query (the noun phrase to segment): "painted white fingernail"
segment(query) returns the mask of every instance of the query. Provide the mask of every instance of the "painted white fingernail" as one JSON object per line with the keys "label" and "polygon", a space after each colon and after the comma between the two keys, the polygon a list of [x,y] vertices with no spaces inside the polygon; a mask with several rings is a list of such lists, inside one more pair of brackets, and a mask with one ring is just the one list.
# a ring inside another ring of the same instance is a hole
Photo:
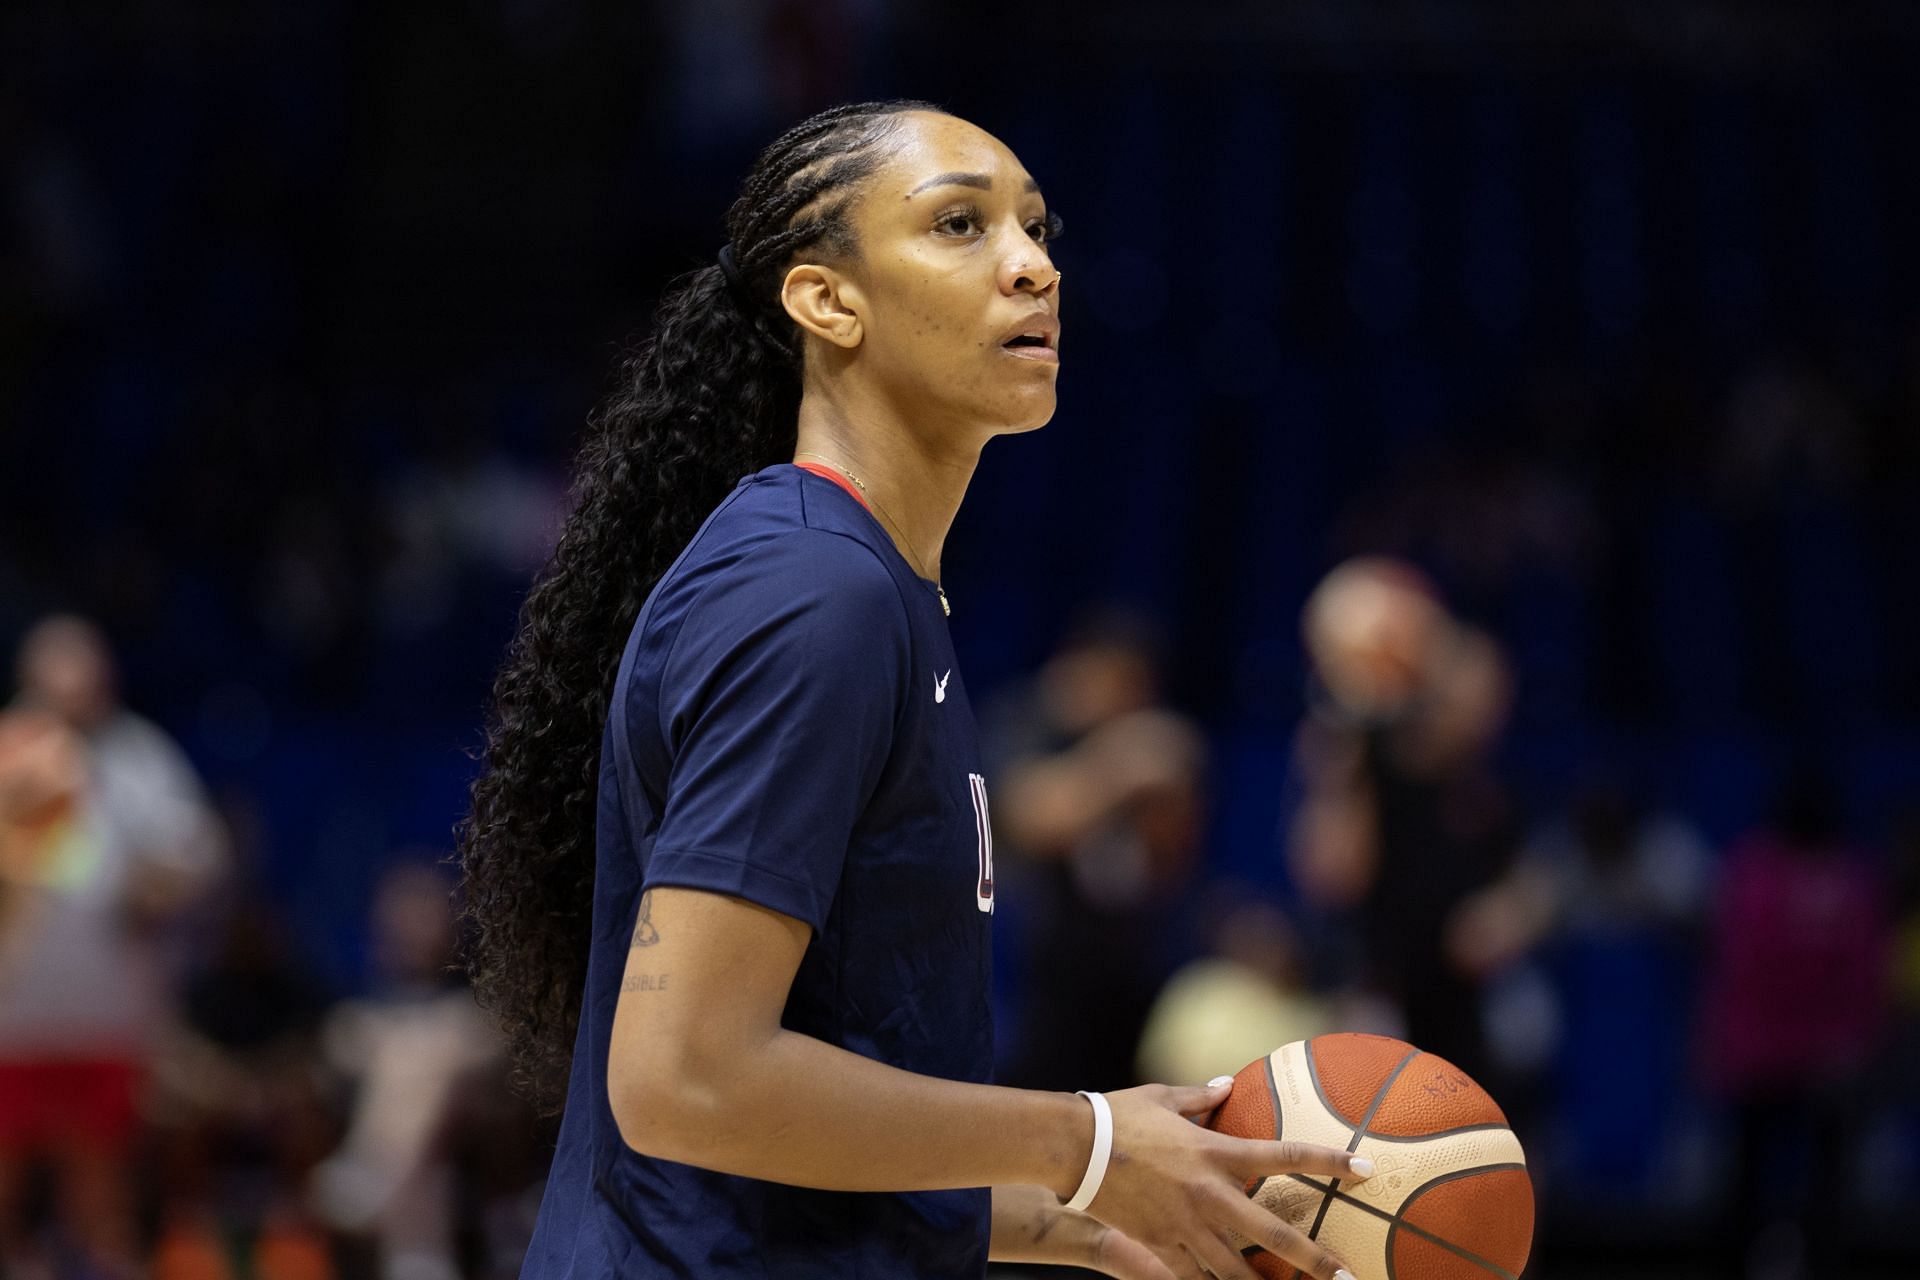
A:
{"label": "painted white fingernail", "polygon": [[1233,1081],[1234,1077],[1229,1075],[1221,1075],[1209,1081],[1207,1087],[1210,1088],[1216,1088],[1226,1085],[1230,1085]]}
{"label": "painted white fingernail", "polygon": [[1362,1180],[1372,1177],[1375,1171],[1375,1165],[1371,1159],[1364,1157],[1356,1157],[1350,1163],[1350,1171],[1354,1179]]}
{"label": "painted white fingernail", "polygon": [[1340,1269],[1335,1272],[1334,1280],[1355,1280],[1355,1277],[1351,1273],[1344,1269]]}

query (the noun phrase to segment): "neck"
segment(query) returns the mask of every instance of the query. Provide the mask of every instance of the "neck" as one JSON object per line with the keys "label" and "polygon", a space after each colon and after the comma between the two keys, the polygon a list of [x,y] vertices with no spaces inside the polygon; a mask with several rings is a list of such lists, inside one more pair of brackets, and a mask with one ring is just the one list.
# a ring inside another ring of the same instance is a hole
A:
{"label": "neck", "polygon": [[799,410],[795,461],[824,462],[858,478],[879,519],[907,562],[930,579],[940,581],[943,544],[978,462],[979,446],[961,447],[917,433],[911,424],[887,412],[857,413],[825,396],[806,395]]}

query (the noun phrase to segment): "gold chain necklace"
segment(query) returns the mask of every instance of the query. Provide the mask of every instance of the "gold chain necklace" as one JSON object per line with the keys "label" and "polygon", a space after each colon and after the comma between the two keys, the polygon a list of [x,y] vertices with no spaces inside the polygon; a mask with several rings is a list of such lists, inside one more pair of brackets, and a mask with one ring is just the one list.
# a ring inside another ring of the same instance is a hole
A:
{"label": "gold chain necklace", "polygon": [[820,454],[808,451],[798,451],[795,456],[815,458],[842,474],[857,488],[906,551],[920,577],[934,583],[945,616],[951,616],[951,607],[943,588],[925,569],[900,527],[888,514],[869,490],[867,484],[842,465]]}

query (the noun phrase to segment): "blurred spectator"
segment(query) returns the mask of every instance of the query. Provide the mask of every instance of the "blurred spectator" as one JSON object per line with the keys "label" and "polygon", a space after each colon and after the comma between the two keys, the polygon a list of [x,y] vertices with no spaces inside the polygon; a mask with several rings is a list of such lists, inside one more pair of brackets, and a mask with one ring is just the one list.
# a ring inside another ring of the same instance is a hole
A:
{"label": "blurred spectator", "polygon": [[[1537,979],[1544,1007],[1533,1011],[1503,990],[1488,1021],[1496,1055],[1509,1082],[1552,1070],[1553,1163],[1583,1185],[1646,1189],[1648,1193],[1675,1197],[1686,1067],[1684,1047],[1695,1009],[1700,936],[1712,871],[1711,851],[1693,825],[1681,815],[1652,808],[1641,798],[1641,788],[1610,778],[1590,782],[1577,792],[1566,815],[1546,826],[1531,840],[1517,880],[1531,886],[1552,930],[1526,972]],[[1539,1029],[1529,1027],[1528,1013],[1542,1015]]]}
{"label": "blurred spectator", "polygon": [[1243,886],[1224,886],[1213,895],[1211,953],[1182,966],[1167,982],[1151,1009],[1139,1051],[1139,1077],[1153,1081],[1194,1082],[1236,1072],[1282,1045],[1314,1037],[1334,1028],[1332,1010],[1310,990],[1299,936],[1284,912]]}
{"label": "blurred spectator", "polygon": [[1711,852],[1694,826],[1679,814],[1650,810],[1636,794],[1616,781],[1589,784],[1576,795],[1567,818],[1544,829],[1529,845],[1529,872],[1543,877],[1556,919],[1555,932],[1560,938],[1690,931],[1703,908],[1712,871]]}
{"label": "blurred spectator", "polygon": [[456,1257],[456,1179],[449,1152],[457,1128],[481,1142],[487,1137],[458,1122],[473,1109],[471,1096],[499,1055],[497,1038],[454,969],[454,922],[450,880],[431,866],[402,864],[381,879],[372,909],[377,994],[337,1006],[325,1028],[327,1056],[338,1071],[358,1084],[347,1131],[338,1149],[315,1171],[312,1193],[321,1212],[340,1232],[364,1238],[377,1252],[379,1274],[389,1280],[452,1280],[464,1273]]}
{"label": "blurred spectator", "polygon": [[[977,478],[961,573],[1015,606],[961,640],[981,696],[1039,625],[1098,583],[1128,581],[1190,611],[1168,656],[1219,738],[1220,813],[1266,835],[1275,724],[1291,716],[1299,669],[1275,600],[1318,571],[1325,546],[1393,548],[1437,574],[1453,607],[1498,633],[1518,686],[1528,800],[1554,799],[1580,776],[1595,740],[1620,741],[1662,771],[1673,815],[1591,796],[1537,838],[1528,872],[1450,913],[1455,941],[1510,1034],[1515,947],[1552,920],[1536,958],[1562,1003],[1554,1115],[1579,1121],[1582,1198],[1613,1207],[1606,1240],[1655,1242],[1646,1214],[1688,1220],[1665,1162],[1643,1159],[1700,980],[1688,901],[1706,893],[1687,820],[1723,834],[1754,815],[1762,762],[1813,722],[1846,762],[1863,821],[1909,798],[1920,690],[1920,581],[1904,552],[1920,534],[1920,274],[1910,81],[1920,29],[1902,5],[1529,6],[1537,38],[1510,39],[1508,5],[1249,6],[1194,37],[1225,57],[1153,60],[1163,6],[1120,6],[1121,20],[1038,19],[1034,55],[1063,69],[995,99],[1058,204],[1097,210],[1065,244],[1088,288],[1062,420]],[[0,24],[0,637],[18,637],[51,599],[81,601],[111,629],[135,704],[179,729],[273,832],[271,866],[206,930],[210,967],[188,991],[184,1048],[159,1055],[162,1204],[215,1202],[219,1230],[170,1239],[180,1266],[239,1269],[265,1202],[332,1140],[339,1116],[294,1120],[329,1073],[301,1055],[314,1017],[287,934],[345,940],[362,926],[358,885],[396,839],[432,838],[464,799],[469,765],[447,746],[468,736],[526,578],[514,565],[545,522],[554,452],[594,399],[608,346],[647,310],[632,286],[703,257],[738,149],[775,119],[930,65],[963,103],[990,89],[967,57],[1000,53],[923,6],[735,0],[711,6],[336,7],[6,6]],[[41,870],[93,865],[89,735],[16,703],[0,717],[0,1015],[19,960],[61,940]],[[1879,1244],[1913,1275],[1908,1227],[1920,1182],[1920,873],[1910,873],[1898,908],[1900,1041],[1886,1045],[1865,1189],[1886,1212]],[[1227,267],[1193,273],[1193,307],[1222,328],[1169,323],[1157,266],[1187,226],[1158,205],[1108,216],[1143,155],[1223,192],[1244,189],[1250,137],[1274,155],[1260,199],[1274,233],[1226,246]],[[1335,779],[1316,785],[1293,856],[1310,907],[1388,911],[1402,873],[1372,851],[1406,816],[1369,831]],[[1363,775],[1394,731],[1323,689],[1300,741],[1302,766]],[[1002,927],[1079,900],[1074,859],[1026,862],[1045,892],[1002,895]],[[1012,754],[1047,757],[1069,744],[1028,696]],[[1154,917],[1113,976],[1160,972],[1168,930]],[[1352,284],[1369,276],[1405,289],[1385,339]],[[1194,399],[1188,346],[1232,369],[1239,391]],[[0,1161],[0,1245],[21,1239],[15,1160]],[[1084,154],[1081,102],[1102,102],[1116,145]],[[501,1194],[519,1175],[498,1121],[486,1158]],[[245,689],[244,733],[218,734],[222,689]],[[1344,70],[1275,82],[1272,53]],[[1616,1272],[1680,1265],[1661,1243]],[[1170,358],[1142,362],[1140,337],[1157,322]],[[686,198],[663,201],[647,174],[672,169]],[[126,949],[164,957],[166,932],[143,931]],[[90,1012],[88,969],[58,987]],[[1318,966],[1321,919],[1294,914]],[[1542,1205],[1548,1246],[1568,1204]]]}
{"label": "blurred spectator", "polygon": [[1806,361],[1767,362],[1747,372],[1730,391],[1716,459],[1715,478],[1727,501],[1749,508],[1807,492],[1827,494],[1845,493],[1861,482],[1866,464],[1863,424],[1856,409],[1826,375]]}
{"label": "blurred spectator", "polygon": [[1353,914],[1361,947],[1359,981],[1397,1009],[1405,1038],[1483,1078],[1487,1063],[1480,1002],[1482,980],[1526,951],[1545,926],[1538,893],[1526,880],[1507,879],[1519,844],[1520,818],[1488,759],[1506,719],[1511,692],[1506,660],[1492,639],[1451,619],[1426,579],[1408,565],[1382,558],[1361,558],[1335,568],[1308,600],[1303,624],[1321,695],[1297,737],[1297,765],[1307,793],[1291,829],[1290,854],[1295,879],[1308,902],[1328,912]]}
{"label": "blurred spectator", "polygon": [[1727,1251],[1732,1275],[1807,1276],[1817,1247],[1819,1274],[1841,1266],[1850,1246],[1848,1169],[1858,1118],[1853,1098],[1885,1027],[1892,953],[1886,888],[1869,859],[1848,841],[1831,785],[1819,769],[1803,768],[1781,789],[1770,824],[1737,843],[1724,862],[1718,887],[1703,1022],[1703,1046],[1709,1079],[1732,1105],[1735,1137]]}
{"label": "blurred spectator", "polygon": [[489,445],[481,422],[462,419],[439,423],[424,464],[407,470],[391,484],[382,518],[391,539],[382,568],[384,608],[388,625],[401,633],[419,631],[441,623],[460,601],[462,589],[473,590],[472,578],[521,582],[542,564],[566,510],[564,488],[556,480]]}
{"label": "blurred spectator", "polygon": [[1007,1082],[1037,1088],[1113,1088],[1132,1083],[1136,1051],[1149,1007],[1168,968],[1170,927],[1202,837],[1205,742],[1189,719],[1161,706],[1157,651],[1141,623],[1111,614],[1083,626],[1043,668],[1031,687],[1001,705],[990,722],[997,731],[993,817],[1005,875],[1031,877],[1022,894],[1036,913],[1023,940],[1027,950],[1017,1055]]}
{"label": "blurred spectator", "polygon": [[16,700],[0,717],[0,804],[6,907],[0,930],[0,1249],[10,1274],[46,1265],[23,1199],[32,1165],[44,1160],[52,1174],[58,1238],[86,1266],[114,1276],[136,1271],[137,1242],[128,1157],[136,1136],[143,1084],[156,1039],[175,1015],[177,954],[169,946],[168,925],[214,879],[223,862],[222,835],[190,764],[162,730],[120,705],[108,643],[96,627],[77,617],[55,615],[33,626],[19,647]]}
{"label": "blurred spectator", "polygon": [[322,1280],[333,1272],[324,1235],[304,1206],[306,1179],[338,1137],[329,1097],[331,1078],[321,1065],[317,1043],[327,995],[295,952],[289,922],[250,885],[248,893],[235,895],[212,925],[211,947],[185,986],[182,1023],[155,1062],[154,1114],[160,1236],[153,1261],[154,1280],[221,1280],[228,1260],[251,1250],[255,1275]]}

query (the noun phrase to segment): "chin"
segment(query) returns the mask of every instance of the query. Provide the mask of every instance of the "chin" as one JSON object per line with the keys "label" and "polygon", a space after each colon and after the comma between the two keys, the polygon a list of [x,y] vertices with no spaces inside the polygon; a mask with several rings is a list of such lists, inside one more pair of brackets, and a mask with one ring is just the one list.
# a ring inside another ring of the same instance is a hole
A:
{"label": "chin", "polygon": [[997,431],[1001,434],[1019,434],[1034,431],[1048,424],[1054,416],[1057,408],[1057,398],[1050,386],[1043,395],[1022,398],[1022,402],[1009,407],[1007,412],[997,416],[994,420],[1004,424]]}

